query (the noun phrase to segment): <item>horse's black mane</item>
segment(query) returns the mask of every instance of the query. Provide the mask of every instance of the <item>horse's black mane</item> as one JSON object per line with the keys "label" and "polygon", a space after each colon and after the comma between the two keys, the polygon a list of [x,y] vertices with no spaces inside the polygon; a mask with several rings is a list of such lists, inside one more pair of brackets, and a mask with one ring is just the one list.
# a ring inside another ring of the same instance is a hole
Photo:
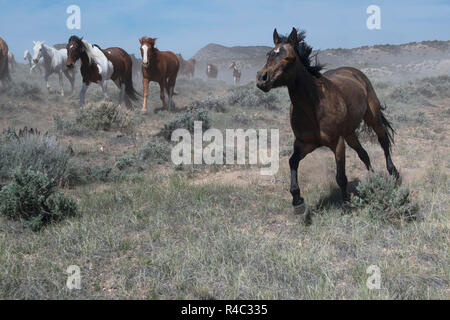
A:
{"label": "horse's black mane", "polygon": [[[76,36],[74,35],[69,38],[69,43],[73,41],[74,42],[76,42],[79,46],[83,46],[84,45],[82,41],[81,40],[83,39]],[[101,49],[99,45],[95,44],[92,45],[95,46],[100,49]]]}
{"label": "horse's black mane", "polygon": [[71,42],[75,42],[80,45],[82,45],[81,38],[78,37],[74,35],[69,38],[69,43]]}
{"label": "horse's black mane", "polygon": [[[324,68],[324,65],[319,63],[316,53],[312,55],[312,47],[305,42],[306,32],[304,29],[299,32],[297,32],[297,36],[298,42],[294,47],[300,60],[310,74],[311,73],[313,76],[320,77],[323,75],[319,72]],[[279,36],[282,43],[289,43],[288,36]],[[313,58],[314,60],[314,65],[313,62]]]}

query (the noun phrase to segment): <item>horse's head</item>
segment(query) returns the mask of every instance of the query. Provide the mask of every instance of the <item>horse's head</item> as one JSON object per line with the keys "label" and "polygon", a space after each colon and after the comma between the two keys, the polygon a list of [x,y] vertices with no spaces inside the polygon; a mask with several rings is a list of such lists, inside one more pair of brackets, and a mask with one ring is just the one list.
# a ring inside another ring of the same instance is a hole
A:
{"label": "horse's head", "polygon": [[311,64],[311,56],[312,48],[304,41],[305,35],[304,30],[297,34],[297,30],[293,28],[289,36],[279,36],[276,29],[274,29],[273,38],[275,48],[267,53],[267,61],[265,66],[261,70],[257,72],[257,87],[266,92],[274,88],[287,85],[297,78],[297,76],[306,75],[317,77],[321,76],[320,70],[324,67],[317,63],[314,65]]}
{"label": "horse's head", "polygon": [[28,54],[29,56],[29,51],[27,50],[25,50],[24,55],[24,60],[27,60]]}
{"label": "horse's head", "polygon": [[149,66],[151,57],[155,49],[155,43],[157,39],[158,38],[151,38],[143,37],[139,39],[141,45],[140,48],[143,64],[143,65],[146,69]]}
{"label": "horse's head", "polygon": [[45,49],[44,44],[44,42],[38,41],[33,41],[34,45],[33,50],[33,56],[32,58],[34,63],[38,63],[39,59],[41,58],[43,54]]}
{"label": "horse's head", "polygon": [[66,66],[69,68],[73,68],[76,62],[81,56],[85,49],[82,40],[83,39],[76,36],[71,36],[69,39],[68,43],[66,46],[67,51],[67,55]]}
{"label": "horse's head", "polygon": [[288,38],[279,36],[275,28],[273,34],[273,39],[275,47],[267,53],[267,61],[265,65],[261,70],[257,72],[257,87],[266,92],[267,92],[273,88],[283,86],[287,84],[289,78],[295,70],[294,66],[297,60],[296,47],[298,44],[297,31],[294,27]]}

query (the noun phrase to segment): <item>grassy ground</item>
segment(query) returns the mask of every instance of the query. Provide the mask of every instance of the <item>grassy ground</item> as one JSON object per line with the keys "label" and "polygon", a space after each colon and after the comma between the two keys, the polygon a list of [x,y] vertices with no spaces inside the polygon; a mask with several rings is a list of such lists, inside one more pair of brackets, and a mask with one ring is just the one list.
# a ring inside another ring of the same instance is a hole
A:
{"label": "grassy ground", "polygon": [[[51,225],[35,233],[19,222],[0,217],[0,298],[114,299],[123,298],[148,299],[237,299],[449,299],[450,292],[449,246],[450,242],[449,199],[450,141],[447,133],[450,128],[448,80],[444,78],[414,83],[395,83],[374,81],[378,95],[389,105],[388,112],[397,130],[393,159],[401,173],[404,185],[412,190],[412,198],[420,202],[420,218],[412,222],[387,223],[370,218],[364,210],[343,211],[334,177],[335,167],[332,152],[320,148],[300,163],[300,181],[302,193],[314,213],[312,224],[306,227],[292,212],[290,201],[288,160],[292,139],[288,119],[288,98],[285,91],[278,91],[278,110],[240,105],[225,106],[226,112],[210,110],[211,126],[217,128],[280,128],[280,171],[273,177],[259,176],[259,168],[248,166],[200,166],[176,168],[169,162],[155,164],[125,179],[89,182],[62,190],[78,200],[80,215]],[[156,135],[166,121],[176,115],[168,112],[141,115],[132,136],[115,131],[88,133],[74,136],[61,134],[54,129],[53,114],[57,113],[65,119],[75,119],[77,107],[77,94],[64,98],[46,92],[37,75],[27,76],[24,70],[15,75],[16,82],[23,81],[42,89],[39,93],[0,93],[1,128],[27,126],[55,132],[64,146],[72,145],[77,162],[87,166],[114,166],[119,156],[136,153],[145,142],[163,142]],[[192,102],[213,95],[222,96],[229,88],[224,83],[179,79],[175,101],[179,108]],[[351,192],[367,173],[354,152],[347,148],[347,171]],[[381,147],[366,140],[364,144],[377,172],[386,172]],[[77,264],[81,269],[81,290],[68,290],[66,268]],[[375,264],[381,269],[381,290],[368,290],[366,268]],[[93,86],[88,92],[87,101],[101,101],[101,91]],[[150,106],[160,106],[158,89],[152,86]],[[111,97],[117,97],[117,90],[110,87]]]}

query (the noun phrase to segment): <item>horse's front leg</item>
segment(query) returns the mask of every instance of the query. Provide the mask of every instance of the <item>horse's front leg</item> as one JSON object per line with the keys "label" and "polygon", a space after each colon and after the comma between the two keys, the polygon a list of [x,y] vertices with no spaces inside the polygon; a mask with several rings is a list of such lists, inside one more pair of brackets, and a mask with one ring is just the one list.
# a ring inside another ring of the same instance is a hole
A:
{"label": "horse's front leg", "polygon": [[147,108],[148,88],[149,90],[149,79],[148,79],[144,77],[143,78],[142,80],[144,93],[143,99],[143,103],[142,112],[146,112]]}
{"label": "horse's front leg", "polygon": [[162,102],[163,106],[163,108],[167,108],[167,104],[165,98],[165,84],[162,82],[159,83],[160,89],[160,98]]}
{"label": "horse's front leg", "polygon": [[101,86],[104,97],[107,100],[109,100],[109,97],[107,91],[107,85],[106,81],[104,81],[102,80],[100,84],[100,86]]}
{"label": "horse's front leg", "polygon": [[51,88],[48,81],[49,77],[49,72],[48,74],[47,70],[44,77],[46,82],[46,87],[49,93],[50,93]]}
{"label": "horse's front leg", "polygon": [[83,107],[85,103],[85,98],[86,92],[88,88],[88,84],[87,84],[84,82],[83,82],[81,91],[80,92],[80,107]]}
{"label": "horse's front leg", "polygon": [[293,204],[295,214],[303,214],[306,209],[306,204],[300,193],[300,188],[298,182],[298,171],[299,163],[307,154],[311,152],[315,149],[315,145],[303,144],[296,140],[295,140],[294,145],[294,152],[290,158],[289,161],[291,176],[291,184],[290,191],[293,198],[292,204]]}
{"label": "horse's front leg", "polygon": [[62,72],[60,72],[58,73],[59,77],[59,80],[61,96],[64,96],[63,80],[63,76]]}

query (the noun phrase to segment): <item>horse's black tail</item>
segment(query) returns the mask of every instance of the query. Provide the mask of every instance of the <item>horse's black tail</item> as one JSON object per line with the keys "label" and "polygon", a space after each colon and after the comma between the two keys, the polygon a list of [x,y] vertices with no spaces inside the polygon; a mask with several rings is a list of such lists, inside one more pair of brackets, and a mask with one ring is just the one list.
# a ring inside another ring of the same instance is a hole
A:
{"label": "horse's black tail", "polygon": [[382,106],[380,106],[380,111],[382,123],[385,129],[388,140],[389,148],[390,150],[394,142],[394,136],[396,132],[395,131],[393,127],[391,122],[388,120],[383,112],[386,109],[386,105]]}
{"label": "horse's black tail", "polygon": [[125,92],[130,99],[130,100],[135,101],[137,101],[140,96],[141,98],[141,95],[135,90],[133,85],[132,74],[131,69],[130,72],[128,76],[126,78],[124,82],[125,84]]}

